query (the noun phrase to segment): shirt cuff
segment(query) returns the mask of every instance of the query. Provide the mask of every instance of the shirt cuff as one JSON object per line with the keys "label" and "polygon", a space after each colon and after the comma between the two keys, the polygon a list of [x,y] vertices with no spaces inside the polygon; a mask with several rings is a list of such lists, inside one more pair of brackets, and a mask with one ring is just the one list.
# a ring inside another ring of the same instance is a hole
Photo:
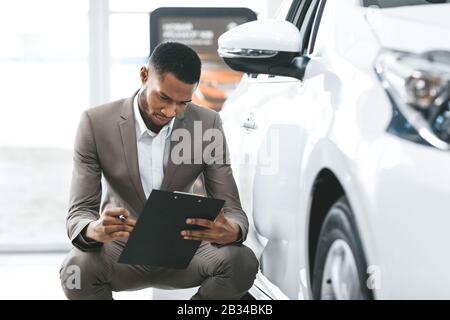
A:
{"label": "shirt cuff", "polygon": [[239,230],[239,232],[237,240],[233,242],[227,244],[223,244],[211,243],[213,246],[220,247],[228,245],[241,245],[243,242],[243,238],[242,229],[240,225],[234,220],[229,219],[228,218],[229,222],[235,223],[238,226]]}
{"label": "shirt cuff", "polygon": [[240,226],[241,225],[238,225],[239,231],[238,239],[233,243],[237,243],[242,244],[243,240],[242,230]]}
{"label": "shirt cuff", "polygon": [[239,234],[237,240],[229,244],[242,244],[244,242],[243,231],[241,224],[237,221],[231,218],[225,218],[230,222],[236,224],[239,228]]}
{"label": "shirt cuff", "polygon": [[73,245],[82,251],[93,251],[97,250],[103,246],[103,243],[92,240],[88,240],[84,235],[85,232],[88,226],[86,226],[77,236],[72,242]]}

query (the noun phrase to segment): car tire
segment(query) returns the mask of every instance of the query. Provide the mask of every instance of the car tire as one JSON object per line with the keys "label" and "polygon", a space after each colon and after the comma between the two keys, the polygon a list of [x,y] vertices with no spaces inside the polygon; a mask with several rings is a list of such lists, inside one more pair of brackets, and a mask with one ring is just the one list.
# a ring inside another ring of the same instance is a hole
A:
{"label": "car tire", "polygon": [[345,196],[336,201],[328,213],[321,228],[315,259],[313,274],[312,288],[313,298],[318,300],[321,299],[330,300],[339,299],[360,300],[358,299],[373,300],[373,291],[368,288],[368,282],[367,265],[364,252],[361,243],[355,224],[353,212],[346,197]]}

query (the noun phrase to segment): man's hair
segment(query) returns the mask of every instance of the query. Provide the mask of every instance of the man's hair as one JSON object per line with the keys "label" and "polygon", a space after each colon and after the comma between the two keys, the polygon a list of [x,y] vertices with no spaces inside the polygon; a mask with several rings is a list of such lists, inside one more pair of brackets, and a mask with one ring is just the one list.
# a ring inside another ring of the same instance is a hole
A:
{"label": "man's hair", "polygon": [[190,84],[195,84],[199,82],[201,71],[201,62],[199,57],[195,51],[189,47],[183,44],[175,42],[166,42],[157,46],[149,58],[149,64],[161,77],[168,73],[171,73],[180,81]]}

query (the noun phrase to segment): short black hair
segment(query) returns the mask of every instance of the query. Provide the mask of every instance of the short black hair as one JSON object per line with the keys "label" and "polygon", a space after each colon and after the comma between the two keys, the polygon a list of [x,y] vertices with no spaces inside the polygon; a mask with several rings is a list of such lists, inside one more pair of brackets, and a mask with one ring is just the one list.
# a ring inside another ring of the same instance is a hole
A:
{"label": "short black hair", "polygon": [[189,47],[181,43],[173,42],[165,42],[157,46],[149,58],[149,64],[160,76],[164,76],[167,73],[171,73],[179,80],[189,84],[195,84],[199,82],[201,71],[201,62],[197,53]]}

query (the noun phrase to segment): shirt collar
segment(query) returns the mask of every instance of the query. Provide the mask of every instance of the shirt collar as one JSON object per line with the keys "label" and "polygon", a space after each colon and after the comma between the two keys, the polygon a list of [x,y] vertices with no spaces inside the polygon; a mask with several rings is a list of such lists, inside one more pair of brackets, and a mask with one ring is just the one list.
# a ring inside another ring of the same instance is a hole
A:
{"label": "shirt collar", "polygon": [[135,97],[133,102],[134,116],[136,125],[136,129],[138,129],[137,136],[138,140],[139,139],[146,133],[147,133],[152,137],[158,136],[157,135],[165,132],[165,136],[166,138],[170,136],[172,131],[175,118],[172,119],[169,123],[164,126],[158,134],[148,129],[145,123],[139,110],[138,101],[139,92]]}

